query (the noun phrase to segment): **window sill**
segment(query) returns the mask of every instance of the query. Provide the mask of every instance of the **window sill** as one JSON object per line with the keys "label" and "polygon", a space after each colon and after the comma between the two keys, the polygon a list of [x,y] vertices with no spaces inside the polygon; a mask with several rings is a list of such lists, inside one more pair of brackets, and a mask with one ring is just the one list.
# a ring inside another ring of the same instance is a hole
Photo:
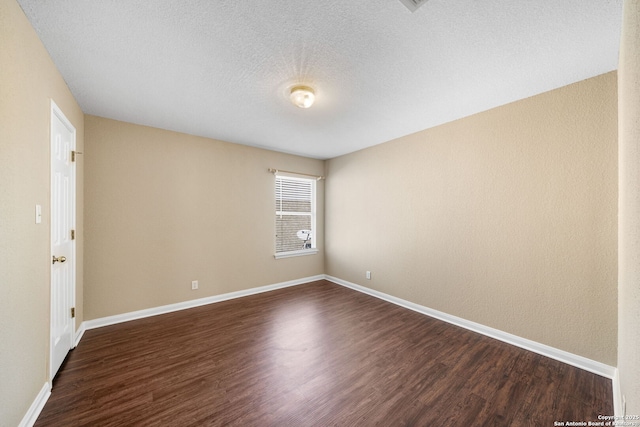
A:
{"label": "window sill", "polygon": [[294,251],[277,253],[274,255],[275,259],[288,258],[293,257],[310,255],[314,255],[318,253],[318,248],[313,248],[315,249],[309,249]]}

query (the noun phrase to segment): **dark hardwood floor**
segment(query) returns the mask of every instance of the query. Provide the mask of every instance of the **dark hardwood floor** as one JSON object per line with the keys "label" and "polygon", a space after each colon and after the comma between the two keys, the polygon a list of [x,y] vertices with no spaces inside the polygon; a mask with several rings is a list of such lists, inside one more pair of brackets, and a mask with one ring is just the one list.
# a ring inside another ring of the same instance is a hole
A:
{"label": "dark hardwood floor", "polygon": [[596,421],[599,414],[613,415],[610,380],[325,281],[320,281],[187,310],[87,331],[77,348],[71,352],[54,383],[52,394],[35,425],[39,426],[503,426],[553,426],[555,421]]}

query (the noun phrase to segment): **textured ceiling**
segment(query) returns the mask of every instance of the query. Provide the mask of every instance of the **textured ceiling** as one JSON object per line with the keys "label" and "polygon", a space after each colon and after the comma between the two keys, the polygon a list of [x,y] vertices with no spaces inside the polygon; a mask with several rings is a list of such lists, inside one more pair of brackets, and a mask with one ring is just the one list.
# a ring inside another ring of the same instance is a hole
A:
{"label": "textured ceiling", "polygon": [[[235,0],[194,0],[180,3],[173,0],[123,0],[101,1],[71,0],[18,0],[85,113],[114,119],[317,158],[331,158],[616,69],[621,23],[622,0],[430,0],[413,14],[398,0],[239,1]],[[286,90],[296,83],[307,83],[316,89],[316,104],[306,111],[290,104]]]}

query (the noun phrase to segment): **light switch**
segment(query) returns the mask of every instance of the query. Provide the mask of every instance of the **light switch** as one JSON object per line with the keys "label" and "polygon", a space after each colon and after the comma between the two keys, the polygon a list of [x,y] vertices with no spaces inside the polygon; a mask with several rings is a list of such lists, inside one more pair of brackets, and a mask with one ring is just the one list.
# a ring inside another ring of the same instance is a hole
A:
{"label": "light switch", "polygon": [[41,205],[37,204],[35,206],[35,222],[36,224],[40,224],[42,221],[42,209]]}

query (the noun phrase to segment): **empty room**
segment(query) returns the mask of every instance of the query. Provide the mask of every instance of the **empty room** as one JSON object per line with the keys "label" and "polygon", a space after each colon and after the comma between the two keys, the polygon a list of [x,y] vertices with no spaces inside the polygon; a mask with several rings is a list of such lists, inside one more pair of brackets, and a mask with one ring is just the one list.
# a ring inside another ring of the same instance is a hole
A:
{"label": "empty room", "polygon": [[640,425],[640,0],[445,1],[437,0],[194,2],[0,0],[0,426],[503,426]]}

